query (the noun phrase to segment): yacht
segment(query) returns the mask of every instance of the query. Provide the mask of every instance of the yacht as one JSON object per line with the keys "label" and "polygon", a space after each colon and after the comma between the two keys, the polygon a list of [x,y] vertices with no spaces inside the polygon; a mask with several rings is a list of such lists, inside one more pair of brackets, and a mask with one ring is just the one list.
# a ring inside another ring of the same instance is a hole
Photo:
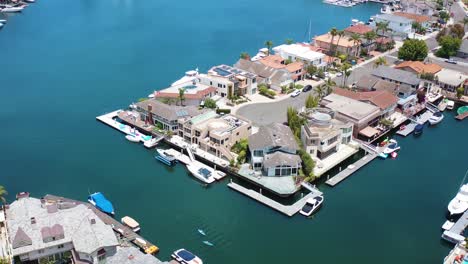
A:
{"label": "yacht", "polygon": [[7,23],[7,20],[3,19],[0,19],[0,23],[5,24]]}
{"label": "yacht", "polygon": [[386,154],[390,154],[400,149],[400,147],[397,142],[396,140],[392,139],[389,142],[389,143],[385,149],[384,149],[383,153]]}
{"label": "yacht", "polygon": [[198,257],[192,253],[187,250],[183,249],[178,249],[180,250],[177,250],[171,255],[172,257],[173,258],[180,263],[187,264],[203,264],[202,260]]}
{"label": "yacht", "polygon": [[384,4],[381,8],[381,13],[384,14],[393,14],[391,13],[395,12],[395,8],[385,4],[385,6]]}
{"label": "yacht", "polygon": [[112,204],[101,192],[97,192],[88,196],[88,202],[90,203],[98,209],[103,212],[109,214],[114,215],[114,209]]}
{"label": "yacht", "polygon": [[137,143],[140,141],[140,138],[134,135],[126,135],[125,137],[128,141],[132,142]]}
{"label": "yacht", "polygon": [[435,125],[439,123],[443,120],[444,116],[442,113],[443,112],[436,112],[429,118],[428,122],[429,120],[430,125]]}
{"label": "yacht", "polygon": [[307,200],[305,205],[303,207],[300,212],[301,214],[308,217],[320,208],[324,200],[323,196],[321,195],[314,197]]}
{"label": "yacht", "polygon": [[450,100],[447,100],[447,108],[448,110],[452,110],[454,107],[454,101]]}
{"label": "yacht", "polygon": [[25,7],[25,5],[14,6],[6,5],[0,5],[0,12],[9,13],[17,12],[21,12]]}
{"label": "yacht", "polygon": [[193,176],[205,183],[209,184],[215,181],[215,179],[213,176],[211,171],[206,168],[198,166],[194,163],[190,163],[192,164],[187,165],[187,169],[190,171]]}
{"label": "yacht", "polygon": [[5,25],[3,23],[0,23],[0,28],[1,28]]}
{"label": "yacht", "polygon": [[166,152],[166,150],[162,149],[156,149],[156,150],[158,154],[159,155],[155,156],[155,159],[169,166],[172,166],[176,164],[177,163],[177,159],[172,155]]}
{"label": "yacht", "polygon": [[181,84],[188,82],[190,82],[197,78],[199,73],[198,72],[198,68],[194,69],[196,70],[192,70],[185,72],[185,75],[180,79],[174,82],[171,86],[173,86]]}
{"label": "yacht", "polygon": [[468,184],[463,184],[465,185],[462,185],[459,191],[455,197],[449,202],[448,206],[448,210],[451,216],[454,216],[459,215],[465,212],[468,208]]}

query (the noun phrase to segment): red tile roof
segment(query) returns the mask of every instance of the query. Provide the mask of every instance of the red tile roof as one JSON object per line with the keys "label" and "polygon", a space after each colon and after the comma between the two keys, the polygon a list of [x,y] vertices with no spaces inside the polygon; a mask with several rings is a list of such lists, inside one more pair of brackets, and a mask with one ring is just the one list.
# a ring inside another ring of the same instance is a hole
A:
{"label": "red tile roof", "polygon": [[334,93],[343,96],[356,100],[361,101],[365,101],[370,102],[378,107],[382,110],[386,109],[391,106],[397,103],[399,99],[396,96],[389,92],[384,90],[380,91],[359,92],[355,92],[337,87],[334,89]]}
{"label": "red tile roof", "polygon": [[423,23],[429,21],[430,19],[431,18],[427,16],[410,13],[400,12],[394,12],[393,15],[397,15],[398,16],[407,18],[415,21],[419,23]]}
{"label": "red tile roof", "polygon": [[363,35],[368,32],[372,32],[370,31],[374,30],[370,27],[366,25],[358,24],[354,25],[353,25],[345,29],[346,32],[360,34],[358,35]]}
{"label": "red tile roof", "polygon": [[428,64],[418,61],[405,61],[395,66],[396,69],[410,68],[411,69],[419,74],[424,73],[430,73],[434,74],[442,70],[442,67],[436,64],[432,63],[426,63]]}

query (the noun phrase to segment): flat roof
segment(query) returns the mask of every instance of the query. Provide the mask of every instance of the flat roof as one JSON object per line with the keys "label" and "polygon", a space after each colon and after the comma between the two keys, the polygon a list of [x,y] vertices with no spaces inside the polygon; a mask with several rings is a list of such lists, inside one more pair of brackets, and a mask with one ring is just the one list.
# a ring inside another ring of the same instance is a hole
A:
{"label": "flat roof", "polygon": [[375,106],[352,99],[347,97],[332,93],[324,98],[324,101],[328,101],[325,106],[339,113],[352,118],[359,120],[367,118],[367,117],[380,112],[379,107]]}
{"label": "flat roof", "polygon": [[305,45],[298,44],[294,44],[286,45],[288,44],[284,44],[273,48],[273,50],[277,53],[285,52],[305,60],[313,61],[319,59],[324,58],[325,54],[312,50],[309,46]]}

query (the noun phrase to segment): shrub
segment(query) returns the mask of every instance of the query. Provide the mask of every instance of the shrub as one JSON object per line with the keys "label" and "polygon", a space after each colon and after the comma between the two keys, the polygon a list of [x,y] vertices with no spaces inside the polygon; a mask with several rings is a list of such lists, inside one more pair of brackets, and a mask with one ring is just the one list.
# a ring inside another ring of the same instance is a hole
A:
{"label": "shrub", "polygon": [[217,107],[216,105],[216,101],[212,100],[214,99],[208,98],[207,98],[204,103],[204,106],[211,109],[215,109]]}
{"label": "shrub", "polygon": [[222,113],[227,114],[231,113],[231,110],[229,109],[219,109],[219,107],[216,111],[216,113],[221,114]]}

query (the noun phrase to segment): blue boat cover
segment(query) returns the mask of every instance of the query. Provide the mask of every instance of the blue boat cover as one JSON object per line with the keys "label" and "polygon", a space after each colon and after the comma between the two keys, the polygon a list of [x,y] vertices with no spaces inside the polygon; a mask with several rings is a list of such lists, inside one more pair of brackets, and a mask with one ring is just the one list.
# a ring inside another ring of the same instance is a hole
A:
{"label": "blue boat cover", "polygon": [[416,124],[415,130],[418,131],[423,130],[424,126],[425,125],[419,124],[417,126]]}
{"label": "blue boat cover", "polygon": [[182,250],[180,251],[176,254],[180,256],[178,257],[180,257],[185,261],[190,261],[195,258],[195,255],[194,255],[190,252],[186,250]]}
{"label": "blue boat cover", "polygon": [[114,213],[114,209],[112,203],[108,200],[105,197],[102,193],[99,192],[91,195],[90,194],[90,198],[96,203],[96,207],[100,210],[106,213],[112,214]]}

